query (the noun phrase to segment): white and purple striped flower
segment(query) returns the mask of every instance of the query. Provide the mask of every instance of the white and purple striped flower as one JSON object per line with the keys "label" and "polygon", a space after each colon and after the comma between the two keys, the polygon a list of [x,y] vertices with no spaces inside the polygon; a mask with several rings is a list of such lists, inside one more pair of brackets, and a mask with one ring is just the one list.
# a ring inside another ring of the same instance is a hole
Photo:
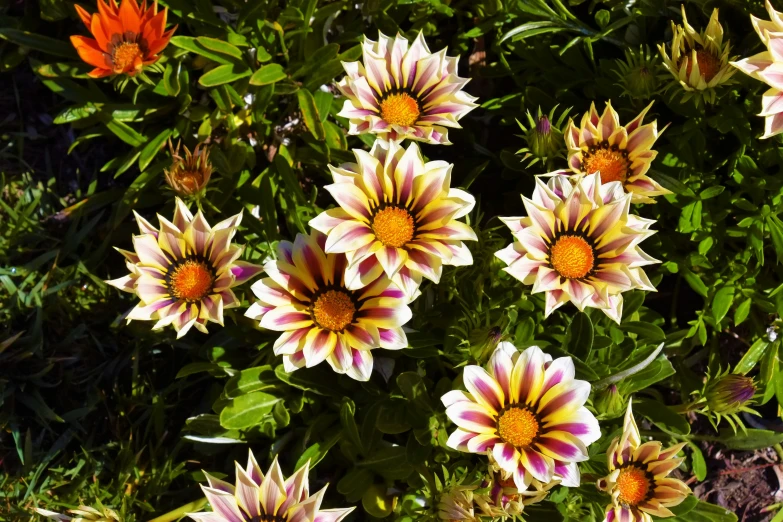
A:
{"label": "white and purple striped flower", "polygon": [[393,39],[379,33],[379,41],[363,40],[363,62],[343,62],[347,75],[337,86],[347,98],[340,115],[349,119],[349,134],[375,133],[383,140],[399,141],[407,138],[435,144],[449,144],[447,127],[461,128],[457,121],[477,106],[474,98],[461,90],[470,79],[457,77],[458,57],[446,56],[446,48],[435,54],[430,52],[420,32],[412,44],[399,34]]}
{"label": "white and purple striped flower", "polygon": [[458,220],[470,213],[476,203],[474,197],[466,191],[451,187],[451,172],[453,165],[443,161],[425,162],[417,145],[413,143],[406,149],[396,143],[376,140],[370,152],[354,149],[356,162],[330,168],[335,183],[325,186],[340,206],[323,212],[310,221],[310,227],[327,234],[326,251],[330,253],[345,253],[349,261],[346,276],[350,288],[361,287],[383,272],[403,290],[411,301],[417,297],[422,277],[438,283],[444,265],[465,266],[473,264],[472,256],[464,241],[478,239],[469,225]]}
{"label": "white and purple striped flower", "polygon": [[[260,321],[260,327],[283,332],[274,345],[274,354],[283,356],[284,367],[289,372],[305,366],[312,367],[326,360],[336,372],[346,374],[355,379],[365,381],[370,378],[373,362],[371,350],[376,348],[399,349],[407,347],[407,339],[402,327],[412,316],[405,294],[384,275],[382,270],[375,271],[368,284],[358,289],[348,289],[345,283],[345,273],[348,262],[345,254],[328,254],[324,252],[327,236],[313,230],[309,236],[298,234],[294,243],[282,240],[277,246],[277,260],[268,262],[264,267],[267,276],[253,284],[252,289],[258,299],[246,312],[246,316]],[[362,273],[369,274],[369,267],[358,267]]]}
{"label": "white and purple striped flower", "polygon": [[209,485],[201,487],[212,508],[213,512],[190,513],[189,517],[198,522],[338,522],[345,518],[355,508],[327,509],[320,508],[326,487],[310,496],[308,478],[309,462],[299,469],[289,478],[285,480],[276,457],[265,476],[261,470],[250,450],[246,469],[236,463],[236,486],[215,478],[205,472]]}
{"label": "white and purple striped flower", "polygon": [[141,234],[133,237],[134,252],[117,249],[125,258],[130,274],[107,283],[124,291],[137,294],[141,301],[127,316],[127,320],[156,320],[153,331],[172,324],[180,338],[194,326],[201,332],[207,333],[206,323],[210,321],[223,325],[223,310],[240,306],[240,301],[230,289],[243,283],[261,272],[260,266],[239,260],[245,247],[231,243],[243,215],[237,214],[211,227],[200,211],[194,216],[178,197],[172,222],[159,215],[160,228],[156,228],[142,217],[134,212]]}
{"label": "white and purple striped flower", "polygon": [[463,381],[468,393],[456,389],[442,396],[447,415],[458,427],[448,439],[448,446],[457,450],[474,453],[489,453],[503,471],[511,477],[520,491],[527,491],[534,481],[545,484],[558,479],[563,485],[577,487],[581,481],[577,463],[588,459],[587,446],[600,438],[600,430],[597,420],[584,405],[590,393],[589,382],[574,379],[575,369],[571,357],[565,357],[554,360],[534,345],[520,354],[511,343],[502,342],[492,355],[487,369],[473,365],[464,367]]}
{"label": "white and purple striped flower", "polygon": [[531,199],[522,197],[528,216],[501,218],[511,230],[515,241],[495,255],[509,265],[504,270],[524,284],[533,285],[532,293],[545,292],[545,312],[547,316],[567,302],[571,302],[580,310],[589,307],[598,308],[617,323],[621,322],[623,301],[622,292],[634,289],[656,291],[642,267],[659,262],[641,250],[639,243],[656,232],[649,229],[654,221],[630,214],[631,195],[624,192],[619,182],[602,182],[600,174],[569,178],[561,172],[554,172],[546,184],[538,177]]}

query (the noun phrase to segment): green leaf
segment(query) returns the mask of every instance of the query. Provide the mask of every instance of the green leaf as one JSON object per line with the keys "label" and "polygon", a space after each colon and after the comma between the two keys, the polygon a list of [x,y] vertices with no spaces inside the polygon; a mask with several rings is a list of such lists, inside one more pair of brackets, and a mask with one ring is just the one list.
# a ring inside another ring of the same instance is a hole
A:
{"label": "green leaf", "polygon": [[386,486],[375,484],[366,490],[362,498],[362,505],[365,511],[373,517],[382,519],[388,517],[391,513],[393,509],[393,500],[386,496]]}
{"label": "green leaf", "polygon": [[205,87],[213,87],[234,81],[251,75],[251,70],[243,64],[223,64],[211,70],[203,75],[199,80],[199,84]]}
{"label": "green leaf", "polygon": [[694,443],[690,442],[688,445],[692,452],[691,458],[693,471],[698,481],[703,481],[707,475],[707,466],[701,449]]}
{"label": "green leaf", "polygon": [[163,76],[163,84],[166,91],[170,96],[177,96],[180,91],[180,86],[179,77],[181,69],[181,62],[177,61],[172,61],[167,63]]}
{"label": "green leaf", "polygon": [[372,486],[374,475],[370,470],[361,468],[353,468],[340,479],[336,486],[338,492],[345,496],[347,501],[351,503],[357,502],[368,488]]}
{"label": "green leaf", "polygon": [[713,316],[716,322],[720,322],[726,315],[733,304],[735,288],[730,285],[722,287],[716,292],[712,302],[712,306],[711,307]]}
{"label": "green leaf", "polygon": [[627,332],[634,333],[646,339],[656,342],[661,342],[665,340],[665,333],[661,328],[653,324],[639,321],[640,322],[632,322],[624,323],[619,326],[620,329]]}
{"label": "green leaf", "polygon": [[771,215],[766,218],[765,223],[770,232],[770,236],[776,253],[778,263],[783,262],[783,223],[776,215]]}
{"label": "green leaf", "polygon": [[737,522],[737,516],[729,511],[722,507],[699,500],[692,496],[688,496],[680,505],[670,508],[676,517],[665,519],[669,522]]}
{"label": "green leaf", "polygon": [[325,131],[318,112],[313,95],[307,89],[298,89],[297,96],[300,108],[302,112],[306,126],[317,140],[322,141],[326,138]]}
{"label": "green leaf", "polygon": [[783,442],[783,432],[776,432],[768,430],[752,429],[748,429],[744,432],[740,431],[735,434],[730,428],[725,428],[720,431],[720,435],[716,439],[716,441],[722,443],[730,449],[749,451],[766,448],[774,445]]}
{"label": "green leaf", "polygon": [[594,331],[592,322],[586,313],[580,312],[575,314],[568,327],[563,342],[563,348],[565,352],[576,356],[583,360],[588,360],[590,354],[592,350]]}
{"label": "green leaf", "polygon": [[433,411],[433,406],[426,387],[421,376],[415,372],[403,372],[397,376],[396,381],[406,399],[418,409],[426,411]]}
{"label": "green leaf", "polygon": [[279,381],[271,365],[265,365],[243,370],[226,382],[224,389],[225,395],[231,398],[257,391],[266,390],[273,388],[277,385]]}
{"label": "green leaf", "polygon": [[266,414],[270,413],[275,404],[281,399],[263,392],[254,392],[245,395],[241,395],[233,399],[220,413],[220,422],[223,427],[229,429],[240,429],[249,428],[258,425]]}
{"label": "green leaf", "polygon": [[699,195],[700,199],[704,200],[712,198],[717,196],[725,190],[725,186],[714,185],[702,191]]}
{"label": "green leaf", "polygon": [[349,399],[344,397],[340,410],[340,419],[344,432],[356,448],[360,454],[364,453],[363,445],[354,416],[355,410],[355,404]]}
{"label": "green leaf", "polygon": [[390,446],[376,451],[369,457],[358,463],[358,466],[369,468],[385,478],[391,480],[402,480],[408,477],[413,471],[412,466],[407,462],[406,455],[406,448],[401,446]]}
{"label": "green leaf", "polygon": [[291,373],[286,372],[282,364],[275,368],[275,374],[279,380],[293,387],[321,395],[329,396],[342,397],[342,393],[331,388],[330,384],[334,383],[332,371],[327,373],[321,368],[302,369]]}
{"label": "green leaf", "polygon": [[553,21],[532,21],[518,26],[502,35],[498,43],[502,43],[512,37],[515,41],[530,37],[532,30],[542,29],[547,29],[555,31],[561,29],[557,27]]}
{"label": "green leaf", "polygon": [[223,40],[203,36],[199,36],[195,40],[208,50],[228,56],[241,61],[243,57],[242,53],[238,48]]}
{"label": "green leaf", "polygon": [[109,116],[103,113],[101,115],[107,128],[124,142],[134,147],[140,147],[147,143],[147,138],[128,125]]}
{"label": "green leaf", "polygon": [[79,59],[78,55],[70,42],[66,42],[46,36],[12,28],[0,28],[0,38],[8,41],[20,46],[40,51],[52,55],[72,59]]}
{"label": "green leaf", "polygon": [[707,287],[704,283],[699,276],[686,267],[681,267],[681,271],[682,275],[691,288],[696,292],[703,297],[707,297],[709,292]]}
{"label": "green leaf", "polygon": [[204,45],[201,39],[208,39],[205,37],[196,38],[184,36],[173,36],[170,41],[173,46],[181,48],[222,64],[232,64],[237,63],[238,59],[233,55],[211,49]]}
{"label": "green leaf", "polygon": [[751,346],[734,368],[734,373],[745,375],[753,369],[767,350],[770,343],[764,338],[758,338]]}
{"label": "green leaf", "polygon": [[747,318],[749,314],[752,302],[752,298],[746,298],[736,309],[734,315],[734,322],[735,326],[737,326],[744,322]]}
{"label": "green leaf", "polygon": [[287,78],[284,68],[280,64],[272,63],[263,66],[253,73],[250,79],[250,84],[258,86],[271,84]]}
{"label": "green leaf", "polygon": [[144,171],[155,157],[161,148],[171,135],[173,131],[172,129],[164,129],[143,148],[139,157],[139,167],[140,171]]}
{"label": "green leaf", "polygon": [[634,410],[647,418],[663,431],[667,432],[671,432],[682,435],[688,435],[690,432],[690,426],[686,419],[658,401],[646,398],[636,399],[633,406]]}
{"label": "green leaf", "polygon": [[337,56],[339,48],[339,44],[331,43],[320,48],[312,54],[302,66],[294,72],[291,76],[294,79],[309,75],[314,71]]}
{"label": "green leaf", "polygon": [[326,441],[314,443],[305,450],[297,461],[294,469],[298,469],[305,465],[308,461],[311,469],[317,465],[326,455],[331,448],[341,439],[343,433],[339,432]]}

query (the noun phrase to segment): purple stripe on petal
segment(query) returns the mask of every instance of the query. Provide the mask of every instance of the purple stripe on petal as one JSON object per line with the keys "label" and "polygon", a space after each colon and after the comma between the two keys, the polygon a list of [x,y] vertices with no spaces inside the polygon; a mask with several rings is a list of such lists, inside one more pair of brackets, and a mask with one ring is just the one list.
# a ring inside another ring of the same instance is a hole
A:
{"label": "purple stripe on petal", "polygon": [[568,442],[553,438],[546,437],[539,440],[538,445],[545,447],[563,458],[571,460],[584,458],[584,456],[578,447]]}

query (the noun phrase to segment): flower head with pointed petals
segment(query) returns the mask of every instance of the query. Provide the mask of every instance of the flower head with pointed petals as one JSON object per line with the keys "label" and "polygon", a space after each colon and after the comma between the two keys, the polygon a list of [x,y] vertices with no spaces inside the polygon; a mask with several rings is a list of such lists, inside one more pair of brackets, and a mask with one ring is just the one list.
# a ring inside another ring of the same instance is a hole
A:
{"label": "flower head with pointed petals", "polygon": [[624,193],[619,182],[602,183],[599,173],[574,179],[559,173],[552,173],[547,184],[539,176],[531,199],[522,197],[528,216],[501,218],[511,230],[515,242],[495,254],[509,266],[503,270],[525,284],[533,284],[533,293],[545,292],[546,316],[567,302],[571,302],[580,310],[589,307],[599,308],[608,316],[619,323],[622,315],[622,292],[634,289],[656,291],[641,267],[659,262],[644,253],[638,245],[655,232],[648,228],[655,222],[629,213],[631,195]]}
{"label": "flower head with pointed petals", "polygon": [[367,285],[357,289],[349,288],[346,284],[347,257],[343,254],[328,254],[323,251],[328,238],[314,230],[309,236],[298,234],[294,243],[282,240],[278,246],[276,260],[268,262],[264,267],[267,277],[256,282],[251,288],[258,299],[246,312],[246,316],[260,321],[260,327],[282,332],[274,345],[274,354],[283,356],[284,367],[289,372],[305,366],[312,367],[326,360],[335,371],[362,381],[369,380],[373,364],[371,350],[378,348],[399,349],[407,347],[407,338],[401,327],[412,317],[405,294],[380,271],[376,271],[374,278]]}
{"label": "flower head with pointed petals", "polygon": [[236,484],[232,485],[214,477],[205,472],[209,486],[201,486],[212,508],[212,512],[192,513],[187,515],[193,520],[200,522],[339,522],[356,508],[332,509],[320,509],[326,487],[314,494],[310,495],[308,478],[309,461],[286,480],[276,459],[264,475],[250,450],[246,469],[236,462]]}
{"label": "flower head with pointed petals", "polygon": [[105,0],[98,0],[98,12],[91,14],[78,5],[74,6],[78,15],[94,38],[75,35],[71,36],[71,41],[83,61],[94,67],[88,76],[99,78],[115,74],[126,74],[133,76],[141,71],[144,66],[153,64],[159,59],[158,55],[168,44],[177,26],[166,32],[167,7],[159,12],[157,0],[148,9],[146,0],[140,7],[136,0],[121,0],[120,5],[114,0],[107,4]]}
{"label": "flower head with pointed petals", "polygon": [[349,134],[373,133],[385,140],[400,141],[406,138],[437,144],[449,144],[447,128],[461,128],[458,121],[476,106],[475,99],[462,90],[469,80],[457,76],[458,57],[448,57],[445,49],[433,54],[429,50],[420,32],[412,44],[399,34],[393,39],[381,34],[377,42],[366,38],[362,44],[363,58],[360,62],[343,62],[347,75],[337,86],[347,98],[340,115],[350,120]]}
{"label": "flower head with pointed petals", "polygon": [[340,206],[326,211],[310,221],[311,227],[328,235],[325,247],[327,253],[345,253],[349,263],[346,274],[348,288],[360,288],[383,272],[401,288],[412,301],[416,296],[423,277],[438,283],[444,265],[466,266],[473,263],[472,255],[462,241],[478,239],[469,225],[457,220],[469,214],[475,203],[473,196],[462,190],[451,188],[451,165],[442,161],[424,162],[417,145],[413,142],[406,150],[396,143],[377,140],[371,151],[353,150],[358,162],[330,168],[335,182],[326,187]]}
{"label": "flower head with pointed petals", "polygon": [[589,383],[574,379],[575,372],[572,358],[565,357],[554,360],[534,345],[520,354],[512,344],[504,342],[499,344],[485,369],[478,366],[465,366],[463,381],[468,392],[456,390],[447,393],[441,399],[446,407],[446,414],[458,427],[448,439],[449,447],[461,451],[476,453],[489,453],[506,477],[512,477],[518,491],[546,490],[545,486],[554,480],[560,480],[563,485],[577,487],[580,481],[577,463],[588,459],[587,446],[601,437],[597,420],[584,406],[590,391]]}
{"label": "flower head with pointed petals", "polygon": [[238,259],[245,248],[231,242],[243,215],[237,214],[211,227],[200,211],[194,216],[178,197],[172,222],[159,215],[160,228],[155,227],[139,215],[135,214],[141,234],[133,237],[134,252],[117,249],[126,259],[126,265],[131,274],[106,282],[124,291],[137,294],[141,301],[127,316],[127,320],[156,320],[154,331],[172,324],[180,337],[184,336],[193,326],[207,334],[207,321],[223,325],[223,310],[241,305],[231,289],[260,273],[261,267]]}
{"label": "flower head with pointed petals", "polygon": [[70,521],[77,522],[122,522],[121,517],[112,509],[101,506],[101,510],[89,506],[81,505],[74,509],[70,509],[67,511],[71,516],[39,508],[33,508],[37,513],[50,519],[60,522],[66,522]]}
{"label": "flower head with pointed petals", "polygon": [[597,488],[612,495],[612,503],[607,507],[605,522],[653,522],[652,516],[661,517],[671,517],[675,515],[667,508],[679,505],[691,492],[687,485],[681,481],[667,476],[685,459],[675,457],[686,444],[682,442],[664,450],[660,441],[651,441],[642,443],[639,431],[632,413],[631,400],[629,402],[621,435],[613,441],[607,453],[609,474],[596,482]]}
{"label": "flower head with pointed petals", "polygon": [[600,116],[593,102],[589,111],[584,115],[578,128],[571,119],[565,134],[570,168],[576,173],[591,174],[599,172],[603,183],[614,181],[620,182],[625,191],[633,194],[633,203],[655,203],[654,196],[672,193],[646,175],[657,152],[651,148],[659,136],[657,121],[642,125],[644,117],[652,106],[652,102],[635,118],[626,125],[620,125],[619,116],[608,101],[604,111]]}
{"label": "flower head with pointed petals", "polygon": [[703,100],[709,103],[715,103],[716,95],[715,88],[729,83],[735,71],[729,66],[730,43],[723,41],[724,31],[718,19],[718,8],[714,9],[706,28],[699,33],[688,23],[684,4],[681,4],[683,25],[677,25],[672,21],[672,30],[673,36],[670,58],[663,43],[657,46],[665,64],[664,65],[684,91],[683,102],[694,96],[697,106]]}
{"label": "flower head with pointed petals", "polygon": [[730,63],[735,67],[750,76],[769,85],[770,89],[766,91],[762,97],[762,110],[758,115],[765,117],[765,132],[762,138],[768,138],[783,132],[783,12],[776,11],[770,2],[766,0],[766,8],[771,20],[763,20],[751,15],[751,22],[767,50],[750,57]]}

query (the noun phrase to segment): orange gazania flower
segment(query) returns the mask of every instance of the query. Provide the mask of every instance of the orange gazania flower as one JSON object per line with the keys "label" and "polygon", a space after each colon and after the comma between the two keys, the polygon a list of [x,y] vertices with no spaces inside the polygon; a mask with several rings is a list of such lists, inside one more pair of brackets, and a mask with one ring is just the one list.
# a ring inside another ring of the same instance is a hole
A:
{"label": "orange gazania flower", "polygon": [[165,32],[167,8],[158,13],[157,0],[148,9],[146,0],[139,6],[136,0],[123,0],[118,8],[116,0],[110,0],[110,5],[103,0],[98,0],[98,13],[91,14],[77,4],[75,6],[77,13],[94,38],[90,38],[78,35],[71,36],[71,41],[82,60],[95,67],[88,75],[95,78],[124,73],[132,76],[141,71],[143,66],[155,63],[158,59],[158,53],[166,47],[177,27]]}

